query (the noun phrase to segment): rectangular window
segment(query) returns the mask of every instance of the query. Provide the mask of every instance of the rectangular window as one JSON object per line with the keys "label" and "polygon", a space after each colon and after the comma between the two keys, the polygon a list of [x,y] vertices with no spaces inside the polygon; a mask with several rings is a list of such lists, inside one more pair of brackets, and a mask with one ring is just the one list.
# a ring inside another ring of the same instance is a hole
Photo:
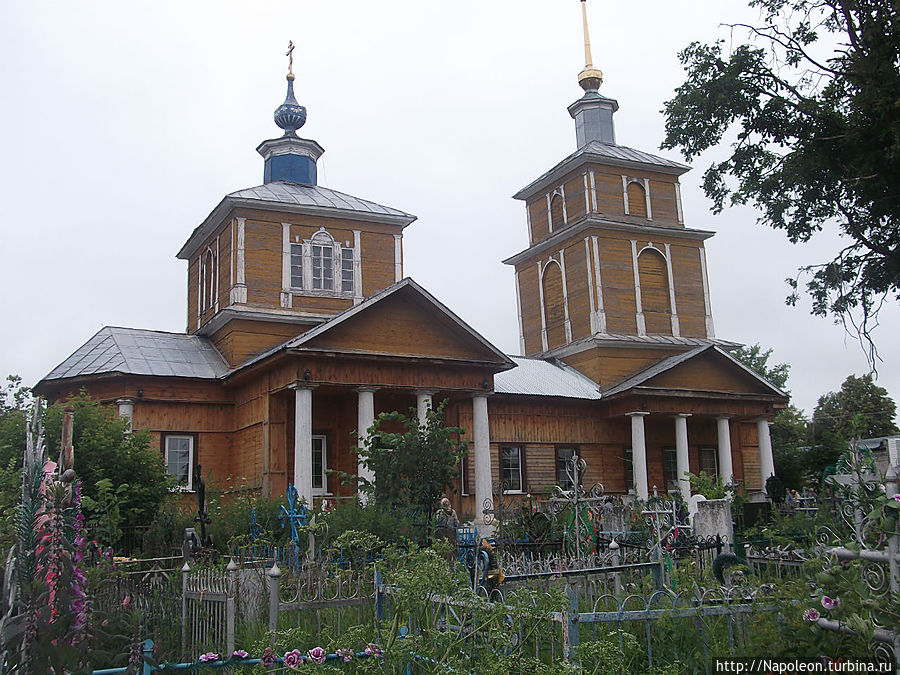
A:
{"label": "rectangular window", "polygon": [[625,490],[630,493],[634,488],[633,452],[631,447],[624,449],[623,456],[624,476]]}
{"label": "rectangular window", "polygon": [[327,445],[326,437],[322,435],[313,435],[312,440],[312,485],[314,494],[325,494],[328,492],[327,487]]}
{"label": "rectangular window", "polygon": [[165,440],[165,460],[168,474],[176,477],[178,485],[188,490],[193,490],[192,481],[194,458],[194,437],[187,435],[166,435]]}
{"label": "rectangular window", "polygon": [[[570,447],[566,448],[556,448],[556,475],[557,485],[564,490],[571,490],[574,486],[569,471],[569,464],[576,453],[576,449]],[[575,475],[576,480],[580,482],[582,477]]]}
{"label": "rectangular window", "polygon": [[699,450],[699,469],[709,475],[714,476],[718,475],[717,460],[717,448],[711,447],[701,447]]}
{"label": "rectangular window", "polygon": [[290,282],[291,288],[302,288],[303,284],[302,279],[303,243],[290,243]]}
{"label": "rectangular window", "polygon": [[352,248],[341,248],[341,292],[349,293],[353,291],[353,254],[354,252]]}
{"label": "rectangular window", "polygon": [[663,447],[663,473],[664,481],[667,490],[673,490],[678,489],[677,460],[677,455],[675,447]]}
{"label": "rectangular window", "polygon": [[522,450],[520,446],[510,446],[501,448],[501,480],[504,492],[523,492],[522,454]]}
{"label": "rectangular window", "polygon": [[312,245],[312,265],[313,289],[320,290],[333,290],[333,247],[329,245]]}
{"label": "rectangular window", "polygon": [[468,477],[468,456],[464,456],[460,463],[460,494],[463,496],[468,496],[470,492]]}

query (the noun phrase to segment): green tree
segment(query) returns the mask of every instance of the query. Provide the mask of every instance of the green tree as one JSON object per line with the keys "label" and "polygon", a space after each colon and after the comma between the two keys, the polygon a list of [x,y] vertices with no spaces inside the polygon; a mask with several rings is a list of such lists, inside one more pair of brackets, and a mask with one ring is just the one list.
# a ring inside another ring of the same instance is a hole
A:
{"label": "green tree", "polygon": [[[169,482],[161,452],[151,448],[148,433],[136,430],[131,433],[127,420],[117,417],[112,409],[82,393],[50,406],[45,415],[45,425],[48,454],[52,459],[58,456],[64,405],[72,405],[74,409],[73,443],[75,450],[75,471],[82,484],[86,503],[103,504],[101,530],[116,532],[120,528],[151,524],[163,500],[169,492]],[[108,514],[112,510],[116,515],[116,527],[108,528]],[[101,519],[99,506],[95,514]],[[105,543],[113,545],[117,542],[110,541]],[[126,483],[127,489],[119,490]]]}
{"label": "green tree", "polygon": [[433,410],[429,410],[423,424],[414,414],[408,417],[398,412],[380,414],[369,431],[365,448],[356,448],[362,462],[376,477],[375,483],[365,481],[360,489],[374,496],[376,506],[391,509],[410,509],[419,511],[430,523],[439,500],[457,478],[459,465],[466,452],[466,444],[459,440],[465,430],[444,425],[445,402]]}
{"label": "green tree", "polygon": [[[731,24],[732,38],[707,45],[694,42],[679,54],[688,76],[665,106],[666,135],[662,148],[678,148],[689,161],[737,132],[728,159],[712,164],[703,175],[703,188],[718,213],[727,205],[750,203],[760,210],[759,223],[784,231],[791,243],[805,243],[822,230],[837,228],[845,243],[832,259],[804,266],[793,280],[789,304],[796,302],[798,280],[804,276],[815,315],[832,315],[867,338],[883,300],[900,296],[900,104],[900,18],[895,0],[852,2],[848,0],[750,0],[750,6],[760,10],[759,25]],[[869,338],[869,357],[874,359],[874,348]]]}
{"label": "green tree", "polygon": [[[808,443],[808,422],[803,411],[790,404],[775,413],[771,431],[772,447],[776,473],[786,487],[793,488],[800,488],[806,483],[807,475],[805,463]],[[783,391],[789,393],[786,387],[791,365],[785,363],[775,364],[769,362],[773,353],[773,348],[763,350],[759,342],[749,347],[743,347],[731,353],[758,374]]]}
{"label": "green tree", "polygon": [[875,384],[871,373],[859,377],[850,374],[842,384],[840,391],[828,393],[819,398],[812,420],[815,441],[820,442],[832,435],[842,440],[846,450],[846,442],[854,438],[869,438],[899,433],[894,420],[896,413],[896,404],[885,389]]}
{"label": "green tree", "polygon": [[791,404],[776,413],[771,429],[771,436],[776,474],[780,477],[786,488],[801,489],[808,480],[807,462],[809,422],[803,411]]}
{"label": "green tree", "polygon": [[768,364],[774,350],[770,348],[764,351],[758,342],[749,347],[743,346],[730,353],[736,358],[779,389],[787,393],[786,385],[790,370],[790,365],[785,363],[777,364]]}

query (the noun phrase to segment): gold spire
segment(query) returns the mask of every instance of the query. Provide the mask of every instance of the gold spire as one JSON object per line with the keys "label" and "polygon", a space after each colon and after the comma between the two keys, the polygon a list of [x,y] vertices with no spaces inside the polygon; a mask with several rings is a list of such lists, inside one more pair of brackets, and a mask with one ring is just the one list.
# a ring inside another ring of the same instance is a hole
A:
{"label": "gold spire", "polygon": [[292,54],[294,47],[293,43],[290,39],[289,42],[288,49],[285,55],[289,57],[289,67],[287,77],[287,79],[292,81],[295,79],[292,70],[293,57]]}
{"label": "gold spire", "polygon": [[581,87],[586,91],[592,90],[596,91],[601,86],[603,79],[603,75],[601,71],[593,67],[588,25],[586,5],[586,0],[581,0],[583,24],[585,56],[586,67],[579,73],[578,80]]}

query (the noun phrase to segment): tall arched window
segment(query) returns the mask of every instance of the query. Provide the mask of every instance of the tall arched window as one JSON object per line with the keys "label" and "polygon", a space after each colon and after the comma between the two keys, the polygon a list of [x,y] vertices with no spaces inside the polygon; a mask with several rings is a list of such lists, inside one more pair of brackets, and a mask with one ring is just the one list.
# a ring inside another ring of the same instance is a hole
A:
{"label": "tall arched window", "polygon": [[638,265],[640,281],[642,308],[648,333],[672,335],[671,312],[667,261],[661,252],[654,248],[647,247],[641,252],[638,258]]}
{"label": "tall arched window", "polygon": [[647,215],[646,195],[644,187],[639,183],[635,181],[630,181],[627,185],[628,207],[628,214],[633,216],[646,218],[648,214]]}
{"label": "tall arched window", "polygon": [[215,293],[216,287],[215,282],[217,270],[216,269],[216,258],[211,248],[208,248],[203,258],[200,274],[201,274],[200,295],[199,301],[202,310],[204,311],[215,306]]}
{"label": "tall arched window", "polygon": [[555,231],[561,228],[565,225],[565,221],[562,196],[557,192],[551,199],[550,205],[551,225],[551,229]]}
{"label": "tall arched window", "polygon": [[312,289],[317,290],[334,290],[334,270],[333,266],[334,246],[334,239],[327,232],[319,231],[311,238],[312,278]]}
{"label": "tall arched window", "polygon": [[544,268],[542,275],[542,284],[545,324],[548,348],[551,349],[566,343],[565,320],[565,301],[563,293],[563,284],[561,266],[554,260],[550,260]]}

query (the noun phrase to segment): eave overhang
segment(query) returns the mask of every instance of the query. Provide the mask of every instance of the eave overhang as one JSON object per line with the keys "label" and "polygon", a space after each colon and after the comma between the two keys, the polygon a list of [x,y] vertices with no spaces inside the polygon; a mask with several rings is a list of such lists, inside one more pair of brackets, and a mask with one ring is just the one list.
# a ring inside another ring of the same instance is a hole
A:
{"label": "eave overhang", "polygon": [[272,211],[282,213],[337,218],[398,226],[402,229],[418,219],[410,214],[399,215],[372,213],[318,205],[292,204],[283,202],[226,196],[193,232],[177,254],[177,258],[187,260],[191,258],[206,240],[228,217],[233,211],[240,208]]}
{"label": "eave overhang", "polygon": [[595,214],[589,214],[584,216],[571,225],[555,231],[548,236],[532,245],[528,248],[502,261],[506,265],[516,265],[548,250],[554,250],[563,242],[582,233],[591,228],[595,228],[638,234],[643,238],[657,238],[661,237],[699,241],[704,241],[716,235],[711,231],[683,228],[666,227],[617,221],[601,217]]}

